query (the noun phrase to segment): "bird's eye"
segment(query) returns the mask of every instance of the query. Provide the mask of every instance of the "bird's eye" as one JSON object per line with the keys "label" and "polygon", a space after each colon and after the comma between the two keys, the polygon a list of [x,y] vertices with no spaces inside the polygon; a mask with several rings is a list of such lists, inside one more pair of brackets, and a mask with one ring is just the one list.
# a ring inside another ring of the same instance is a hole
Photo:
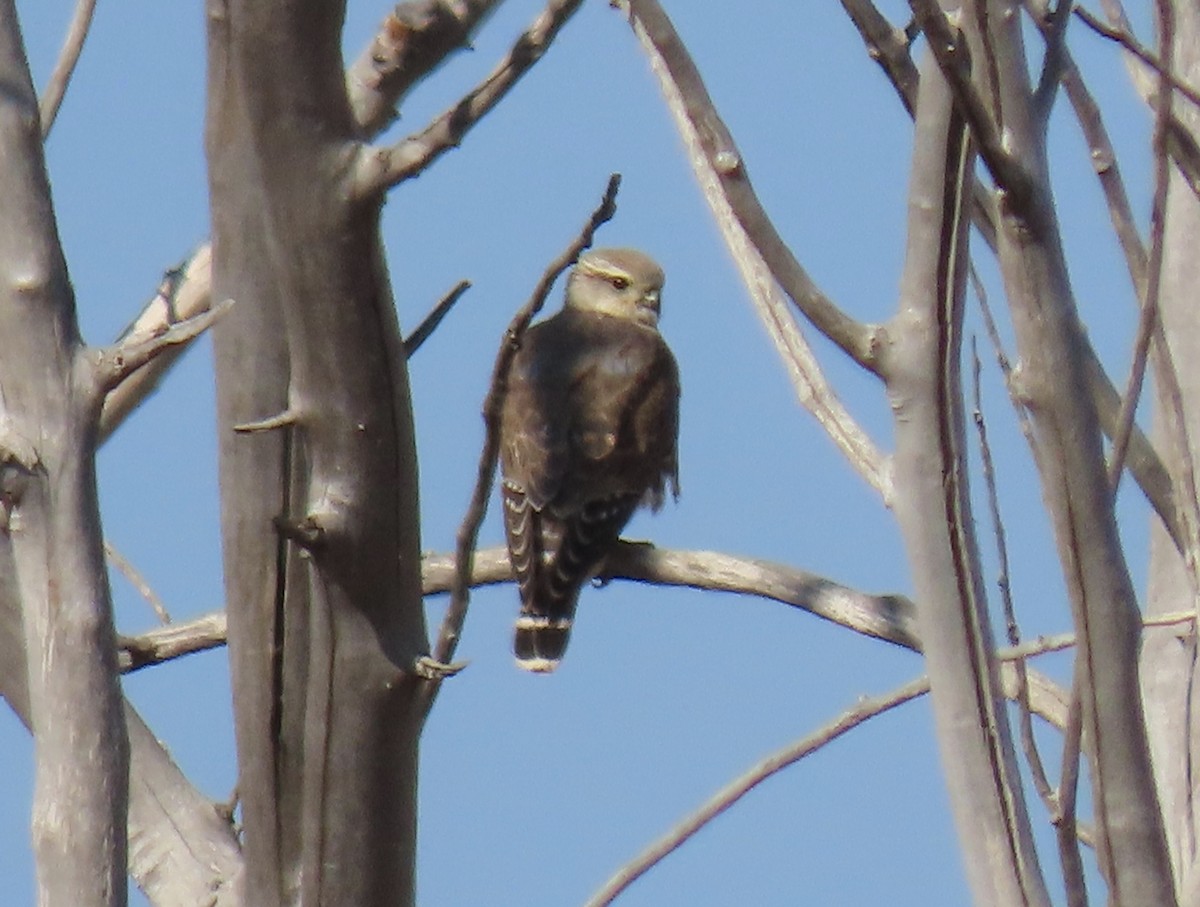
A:
{"label": "bird's eye", "polygon": [[617,290],[620,291],[627,289],[630,285],[630,281],[628,278],[621,276],[614,276],[609,279],[612,287]]}

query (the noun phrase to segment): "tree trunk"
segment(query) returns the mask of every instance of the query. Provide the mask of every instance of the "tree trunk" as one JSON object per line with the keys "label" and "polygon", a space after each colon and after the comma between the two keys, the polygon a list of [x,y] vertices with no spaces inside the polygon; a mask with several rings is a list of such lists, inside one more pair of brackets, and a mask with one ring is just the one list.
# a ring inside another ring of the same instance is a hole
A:
{"label": "tree trunk", "polygon": [[209,46],[208,146],[212,208],[214,299],[233,299],[233,311],[216,330],[222,511],[230,642],[248,872],[247,904],[412,904],[421,682],[411,668],[428,647],[421,599],[415,451],[406,366],[378,240],[379,197],[360,197],[352,180],[359,147],[347,99],[340,48],[343,5],[338,2],[215,0],[208,6]]}

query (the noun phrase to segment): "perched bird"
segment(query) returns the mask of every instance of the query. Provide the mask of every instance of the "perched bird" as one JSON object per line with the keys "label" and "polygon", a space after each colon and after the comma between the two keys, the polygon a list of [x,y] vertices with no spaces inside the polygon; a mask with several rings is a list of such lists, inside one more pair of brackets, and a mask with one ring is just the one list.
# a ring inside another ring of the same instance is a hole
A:
{"label": "perched bird", "polygon": [[658,331],[663,271],[651,258],[633,249],[597,249],[582,256],[568,278],[563,310],[527,330],[510,369],[500,425],[503,512],[509,553],[523,605],[515,626],[514,650],[519,666],[537,673],[555,670],[567,645],[580,590],[598,571],[639,504],[660,508],[667,483],[678,496],[677,438],[680,389],[676,361]]}

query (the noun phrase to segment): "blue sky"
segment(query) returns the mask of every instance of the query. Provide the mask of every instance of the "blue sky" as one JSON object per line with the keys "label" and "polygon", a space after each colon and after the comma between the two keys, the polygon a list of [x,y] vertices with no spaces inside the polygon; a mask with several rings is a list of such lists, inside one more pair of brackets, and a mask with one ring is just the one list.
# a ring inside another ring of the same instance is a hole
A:
{"label": "blue sky", "polygon": [[[641,246],[666,268],[663,329],[682,371],[681,500],[656,516],[638,515],[626,534],[670,547],[710,549],[778,560],[872,592],[910,592],[908,570],[894,520],[799,406],[713,227],[639,49],[621,16],[591,0],[525,81],[450,155],[391,195],[383,223],[401,321],[409,327],[460,278],[475,285],[411,364],[420,453],[424,548],[448,551],[471,490],[482,430],[479,410],[499,335],[546,265],[574,235],[614,170],[624,174],[618,217],[600,233],[601,244]],[[422,906],[581,904],[612,872],[732,778],[775,749],[817,728],[857,701],[921,674],[920,659],[772,602],[619,583],[585,592],[571,648],[560,672],[548,678],[519,673],[508,649],[517,594],[508,586],[476,593],[459,654],[472,665],[444,689],[422,744],[419,897]],[[910,123],[838,5],[762,0],[743,16],[694,2],[669,5],[779,229],[821,287],[857,318],[883,321],[894,311],[903,252]],[[124,328],[169,269],[208,235],[203,147],[203,6],[127,0],[99,6],[93,33],[47,149],[56,207],[86,338],[103,344]],[[924,700],[874,721],[761,787],[626,893],[622,905],[825,904],[960,905],[968,900]],[[221,607],[211,359],[204,341],[99,455],[105,534],[148,578],[178,620]],[[1060,111],[1052,127],[1055,178],[1077,294],[1093,340],[1118,381],[1124,380],[1135,307],[1088,160],[1072,121]],[[218,650],[128,677],[125,690],[192,779],[209,795],[226,799],[235,781],[226,657]],[[1068,618],[1034,473],[988,358],[984,391],[1011,543],[1018,613],[1028,634],[1065,630]],[[1141,217],[1148,205],[1147,121],[1112,46],[1076,28],[1071,45],[1106,110]],[[33,744],[7,711],[0,712],[0,876],[14,905],[34,901],[27,833]],[[481,77],[542,6],[531,0],[509,0],[476,40],[416,93],[391,136],[417,129]],[[850,408],[883,447],[890,446],[890,413],[881,387],[818,341],[817,349]],[[18,1],[36,84],[45,84],[72,4]],[[1119,504],[1136,580],[1144,578],[1145,505],[1127,490]],[[153,613],[121,577],[113,578],[119,628],[130,633],[153,626]],[[347,55],[357,55],[388,6],[352,2],[346,32]],[[1051,877],[1056,861],[1043,809],[1032,805]],[[994,266],[980,243],[975,258],[999,305]],[[502,536],[493,506],[480,542],[498,545]],[[907,4],[892,0],[879,6],[899,20]],[[443,602],[430,600],[432,628]],[[1065,677],[1062,658],[1045,668]]]}

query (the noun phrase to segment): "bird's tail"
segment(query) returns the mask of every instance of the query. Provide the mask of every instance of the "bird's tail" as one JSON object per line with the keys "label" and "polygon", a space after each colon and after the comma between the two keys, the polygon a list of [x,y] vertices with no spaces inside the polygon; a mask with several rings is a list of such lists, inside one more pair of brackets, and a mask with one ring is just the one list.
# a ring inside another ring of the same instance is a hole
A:
{"label": "bird's tail", "polygon": [[573,616],[569,614],[562,616],[550,616],[542,614],[534,614],[523,611],[516,619],[513,648],[518,666],[535,673],[550,673],[558,667],[568,643],[573,622]]}

